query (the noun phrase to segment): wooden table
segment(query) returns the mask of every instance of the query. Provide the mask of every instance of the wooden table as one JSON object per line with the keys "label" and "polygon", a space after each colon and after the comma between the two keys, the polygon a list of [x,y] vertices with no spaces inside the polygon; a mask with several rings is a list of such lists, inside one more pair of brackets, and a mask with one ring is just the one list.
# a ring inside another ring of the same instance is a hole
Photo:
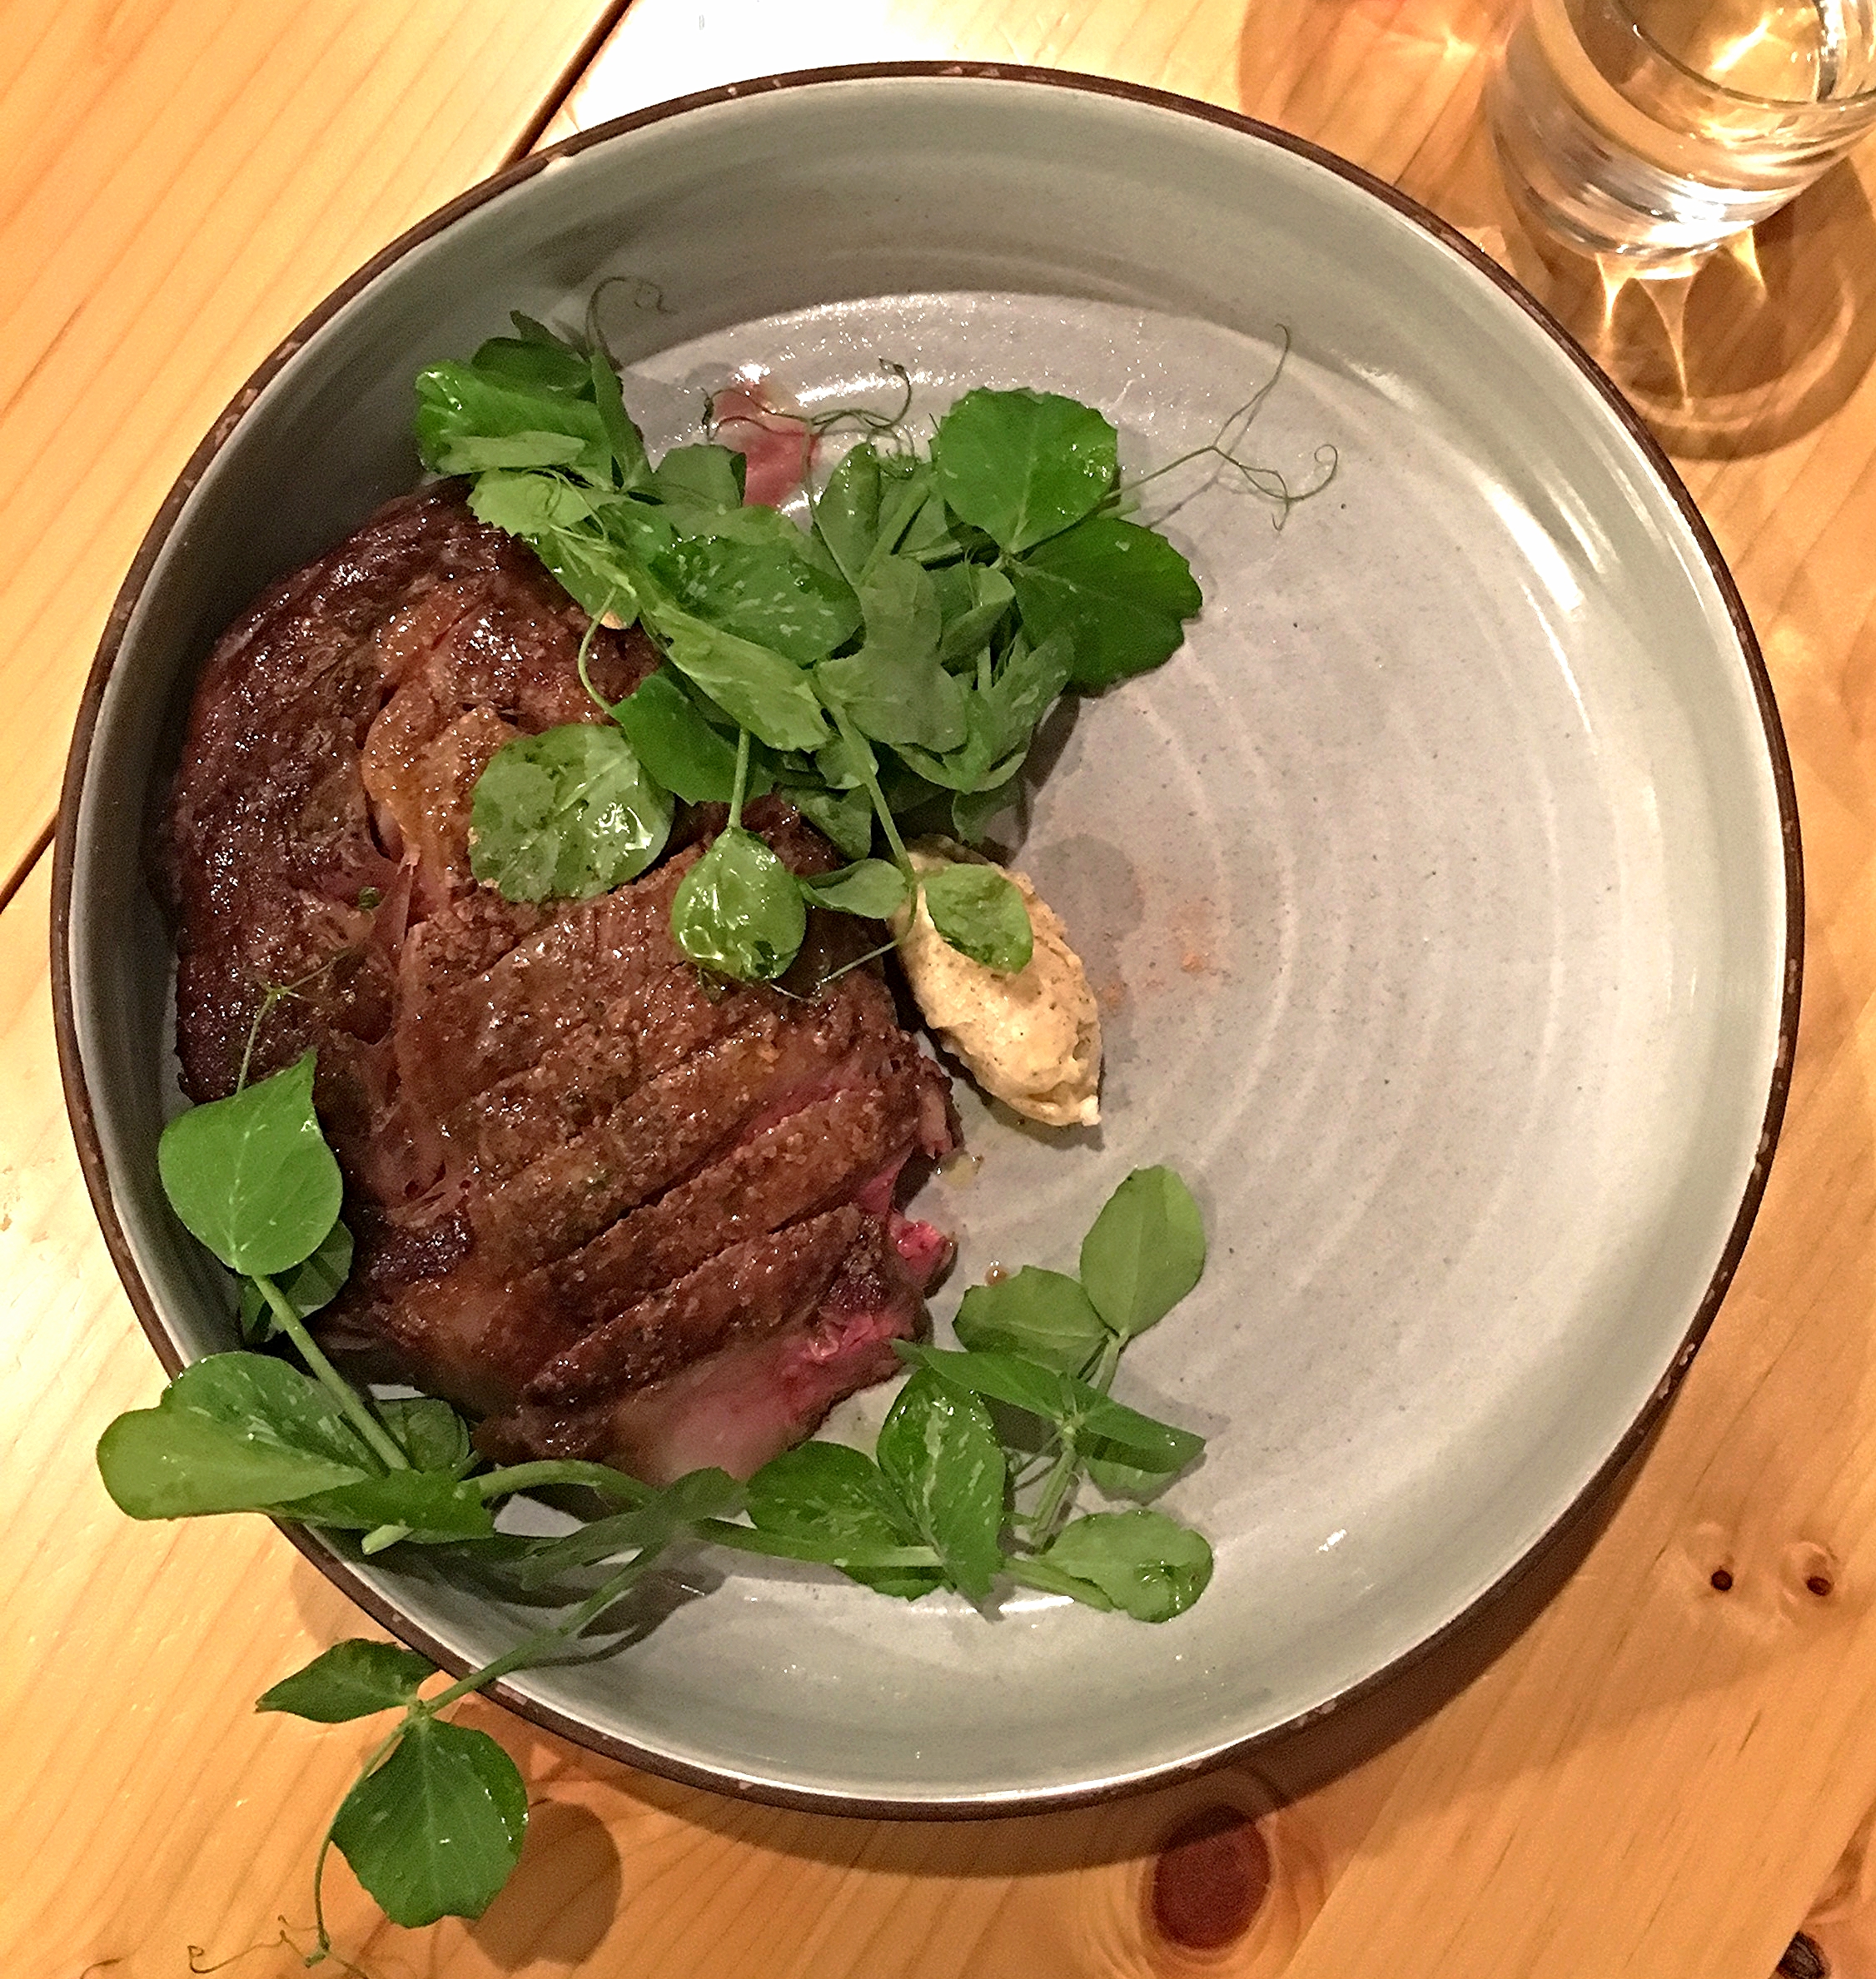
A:
{"label": "wooden table", "polygon": [[1734,565],[1766,649],[1797,761],[1810,897],[1804,1028],[1785,1142],[1739,1279],[1665,1426],[1587,1534],[1450,1649],[1352,1714],[1214,1778],[1085,1814],[954,1827],[853,1823],[737,1805],[625,1771],[482,1708],[530,1780],[535,1828],[515,1881],[481,1922],[407,1935],[381,1924],[342,1869],[331,1879],[337,1939],[374,1977],[581,1973],[723,1979],[1115,1979],[1219,1972],[1308,1979],[1764,1979],[1772,1972],[1875,1976],[1876,1599],[1876,152],[1836,173],[1689,286],[1619,290],[1548,269],[1508,214],[1479,130],[1477,91],[1497,0],[639,0],[625,16],[594,0],[90,0],[58,9],[0,0],[0,1231],[11,1510],[0,1541],[0,1740],[9,1837],[0,1874],[0,1953],[11,1979],[181,1974],[197,1945],[251,1979],[296,1970],[314,1843],[367,1738],[251,1714],[255,1694],[361,1619],[261,1521],[134,1527],[105,1501],[89,1454],[107,1420],[154,1396],[159,1379],[92,1227],[59,1103],[47,1008],[45,848],[67,727],[99,625],[142,529],[197,439],[255,361],[334,281],[409,221],[530,143],[685,89],[767,68],[903,55],[967,56],[1105,71],[1237,106],[1346,154],[1437,209],[1514,268],[1590,342],[1668,442]]}

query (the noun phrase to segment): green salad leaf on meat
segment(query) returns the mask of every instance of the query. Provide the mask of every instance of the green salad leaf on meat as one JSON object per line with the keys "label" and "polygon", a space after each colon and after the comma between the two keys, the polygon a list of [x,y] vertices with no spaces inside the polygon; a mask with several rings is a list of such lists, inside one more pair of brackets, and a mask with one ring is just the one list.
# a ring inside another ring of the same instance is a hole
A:
{"label": "green salad leaf on meat", "polygon": [[[426,465],[471,478],[469,502],[479,519],[525,539],[594,620],[643,627],[665,663],[611,714],[615,732],[580,725],[511,742],[488,765],[475,796],[474,872],[514,900],[575,897],[620,883],[658,856],[670,827],[670,801],[734,803],[729,828],[673,909],[673,936],[699,964],[730,977],[767,981],[788,968],[806,926],[793,877],[742,827],[736,798],[779,789],[855,862],[869,861],[876,830],[903,883],[895,907],[918,889],[899,828],[922,813],[972,843],[1012,792],[1039,724],[1063,690],[1098,689],[1165,661],[1203,600],[1183,557],[1163,536],[1119,516],[1118,435],[1101,412],[1052,392],[973,390],[938,420],[927,458],[861,438],[842,456],[802,529],[774,510],[745,505],[743,455],[716,443],[678,446],[653,466],[608,354],[518,317],[518,333],[419,374],[416,432]],[[944,939],[994,970],[1020,970],[1031,953],[1027,912],[1017,890],[994,868],[971,868],[950,902],[924,882],[934,925]],[[814,891],[818,905],[872,917],[883,887]]]}

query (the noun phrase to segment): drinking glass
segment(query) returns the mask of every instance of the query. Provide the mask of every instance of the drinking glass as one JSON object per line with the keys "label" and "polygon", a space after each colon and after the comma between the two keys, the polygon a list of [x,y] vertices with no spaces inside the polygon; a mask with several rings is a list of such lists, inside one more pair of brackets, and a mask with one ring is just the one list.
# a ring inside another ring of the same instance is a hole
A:
{"label": "drinking glass", "polygon": [[1488,109],[1499,155],[1514,196],[1550,231],[1579,249],[1643,263],[1678,261],[1706,250],[1772,213],[1840,158],[1876,121],[1876,0],[1530,0],[1511,24],[1489,85]]}

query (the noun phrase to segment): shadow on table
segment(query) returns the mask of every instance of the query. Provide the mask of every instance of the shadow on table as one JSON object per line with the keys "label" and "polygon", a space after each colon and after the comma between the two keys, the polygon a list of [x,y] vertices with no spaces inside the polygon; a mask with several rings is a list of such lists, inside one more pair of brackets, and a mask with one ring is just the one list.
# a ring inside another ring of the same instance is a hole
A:
{"label": "shadow on table", "polygon": [[[974,1821],[883,1822],[777,1810],[677,1785],[592,1758],[512,1718],[487,1715],[530,1780],[535,1828],[514,1881],[471,1932],[480,1952],[503,1971],[517,1972],[541,1958],[574,1962],[592,1954],[619,1925],[628,1885],[662,1880],[676,1853],[697,1862],[696,1902],[715,1883],[695,1851],[721,1844],[724,1877],[734,1852],[896,1885],[968,1881],[1013,1914],[998,1918],[999,1942],[1020,1943],[1041,1972],[1069,1952],[1054,1937],[1064,1929],[1139,1934],[1202,1952],[1242,1939],[1275,1885],[1311,1881],[1296,1858],[1311,1847],[1286,1829],[1290,1802],[1373,1764],[1374,1778],[1351,1795],[1351,1847],[1395,1775],[1387,1758],[1411,1733],[1505,1654],[1575,1570],[1623,1499],[1639,1457],[1505,1589],[1432,1653],[1326,1718],[1206,1774],[1102,1805],[1057,1814]],[[1282,1908],[1300,1925],[1311,1906],[1306,1890],[1288,1890]],[[804,1921],[790,1912],[789,1935]],[[597,1790],[604,1811],[586,1804]]]}

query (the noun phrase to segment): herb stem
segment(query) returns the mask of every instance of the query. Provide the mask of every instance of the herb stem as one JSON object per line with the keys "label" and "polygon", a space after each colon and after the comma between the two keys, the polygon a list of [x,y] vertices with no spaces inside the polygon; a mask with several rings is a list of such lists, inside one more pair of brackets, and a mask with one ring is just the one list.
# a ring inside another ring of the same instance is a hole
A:
{"label": "herb stem", "polygon": [[[863,766],[862,780],[894,858],[909,887],[916,890],[917,877],[878,783],[876,769]],[[831,711],[840,735],[858,763],[865,765],[871,751],[844,710],[837,707]]]}
{"label": "herb stem", "polygon": [[[1039,1551],[1047,1545],[1060,1514],[1078,1485],[1085,1459],[1078,1449],[1074,1428],[1065,1425],[1061,1432],[1062,1448],[1042,1488],[1035,1510],[1028,1521],[1030,1544]],[[1117,1335],[1108,1335],[1087,1377],[1090,1385],[1105,1395],[1112,1384],[1125,1343]]]}
{"label": "herb stem", "polygon": [[326,972],[347,952],[341,948],[311,971],[290,983],[266,985],[247,1032],[239,1067],[235,1090],[237,1094],[245,1089],[260,1031],[267,1016],[278,1003],[293,998],[307,985]]}
{"label": "herb stem", "polygon": [[590,654],[601,622],[612,610],[617,587],[609,588],[598,613],[590,616],[587,627],[580,640],[576,656],[576,669],[582,685],[590,698],[603,714],[610,717],[613,707],[600,694],[592,683],[589,670]]}
{"label": "herb stem", "polygon": [[1068,1594],[1071,1599],[1100,1611],[1112,1612],[1115,1604],[1097,1588],[1070,1576],[1056,1577],[1051,1574],[1047,1563],[1030,1561],[1019,1557],[1005,1559],[1003,1572],[1017,1585],[1046,1594]]}
{"label": "herb stem", "polygon": [[492,1470],[465,1480],[485,1499],[558,1484],[585,1486],[627,1505],[642,1505],[650,1501],[657,1493],[624,1472],[600,1464],[575,1459],[543,1459]]}
{"label": "herb stem", "polygon": [[277,987],[271,986],[265,990],[248,1030],[239,1067],[235,1090],[238,1093],[244,1090],[247,1081],[252,1056],[261,1026],[282,993]]}
{"label": "herb stem", "polygon": [[739,728],[736,759],[728,825],[732,831],[739,828],[747,782],[750,753],[751,736],[748,728]]}
{"label": "herb stem", "polygon": [[1117,1370],[1125,1343],[1117,1335],[1110,1334],[1102,1348],[1093,1370],[1087,1377],[1091,1385],[1104,1394],[1108,1391]]}
{"label": "herb stem", "polygon": [[[344,1805],[342,1801],[324,1834],[316,1858],[312,1882],[312,1898],[318,1952],[303,1962],[311,1965],[331,1954],[332,1947],[323,1907],[323,1878],[327,1859],[333,1845],[333,1829]],[[403,1737],[411,1715],[407,1713],[393,1730],[374,1748],[361,1768],[354,1787],[376,1769]]]}
{"label": "herb stem", "polygon": [[897,379],[903,395],[899,406],[891,415],[859,405],[839,406],[805,418],[802,422],[818,435],[837,430],[841,424],[848,423],[868,433],[898,435],[903,426],[913,398],[913,385],[906,367],[890,360],[879,358],[879,367]]}
{"label": "herb stem", "polygon": [[267,1301],[278,1324],[357,1431],[389,1471],[410,1469],[406,1455],[364,1403],[356,1390],[334,1368],[271,1276],[252,1273],[251,1279]]}
{"label": "herb stem", "polygon": [[[814,996],[845,974],[893,952],[897,946],[896,942],[888,942],[863,953],[829,972],[816,982],[814,992]],[[804,1002],[811,999],[805,997],[799,999]]]}
{"label": "herb stem", "polygon": [[1117,484],[1102,505],[1108,510],[1122,506],[1135,491],[1195,460],[1211,455],[1234,470],[1256,493],[1277,507],[1275,525],[1280,530],[1291,507],[1321,493],[1334,478],[1340,460],[1334,447],[1318,447],[1313,458],[1321,473],[1309,486],[1292,490],[1286,477],[1276,469],[1256,467],[1239,459],[1234,450],[1244,440],[1255,418],[1283,375],[1292,343],[1288,328],[1280,326],[1281,345],[1276,364],[1267,380],[1247,402],[1229,415],[1212,441],[1175,457],[1160,466]]}
{"label": "herb stem", "polygon": [[663,1550],[662,1544],[644,1549],[578,1605],[564,1621],[527,1638],[505,1653],[421,1702],[431,1715],[503,1677],[540,1660],[545,1653],[574,1639],[653,1565]]}
{"label": "herb stem", "polygon": [[1038,1551],[1047,1547],[1062,1508],[1079,1479],[1082,1462],[1072,1429],[1063,1427],[1062,1450],[1045,1484],[1028,1527],[1031,1544]]}

